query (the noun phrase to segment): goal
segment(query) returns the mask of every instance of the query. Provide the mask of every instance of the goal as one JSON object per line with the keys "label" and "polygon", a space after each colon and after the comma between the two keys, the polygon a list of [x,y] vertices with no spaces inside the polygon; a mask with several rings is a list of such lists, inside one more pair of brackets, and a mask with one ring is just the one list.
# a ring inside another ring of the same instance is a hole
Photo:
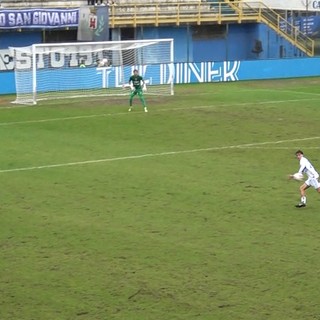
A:
{"label": "goal", "polygon": [[10,47],[15,63],[16,104],[35,104],[39,101],[44,100],[105,96],[128,95],[126,85],[134,69],[138,69],[140,75],[144,78],[147,88],[146,94],[153,95],[174,95],[174,64],[173,39],[155,39],[149,40],[93,42],[46,44],[36,44],[25,47]]}

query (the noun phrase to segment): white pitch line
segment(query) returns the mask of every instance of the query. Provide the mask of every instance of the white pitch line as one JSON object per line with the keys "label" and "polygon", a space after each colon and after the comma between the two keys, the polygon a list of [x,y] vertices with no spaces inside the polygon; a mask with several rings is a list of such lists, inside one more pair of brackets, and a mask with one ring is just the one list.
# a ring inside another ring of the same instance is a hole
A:
{"label": "white pitch line", "polygon": [[[312,101],[316,101],[319,99],[311,98],[304,99],[299,99],[281,100],[252,102],[248,103],[247,102],[243,103],[224,104],[214,105],[198,106],[182,107],[168,108],[158,109],[154,109],[155,112],[160,112],[175,111],[191,109],[201,109],[222,107],[241,106],[259,105],[263,105],[292,102]],[[16,121],[10,122],[0,122],[0,126],[7,126],[23,124],[32,124],[62,121],[74,120],[85,119],[103,117],[107,117],[124,115],[133,114],[128,112],[120,112],[118,113],[107,113],[88,115],[79,116],[75,116],[56,118],[41,119],[35,120]]]}
{"label": "white pitch line", "polygon": [[128,114],[128,112],[123,112],[121,113],[116,113],[112,114],[112,113],[107,114],[105,113],[101,114],[97,114],[80,116],[74,116],[57,118],[53,118],[34,120],[18,121],[10,122],[6,122],[0,123],[0,126],[6,126],[22,124],[42,123],[51,122],[61,121],[72,120],[84,119],[100,117],[104,117],[108,116],[117,115]]}
{"label": "white pitch line", "polygon": [[[303,95],[320,96],[320,93],[309,92],[299,91],[290,90],[286,90],[278,89],[280,90],[274,89],[260,89],[256,88],[255,91],[264,91],[271,92],[286,93]],[[251,90],[246,90],[249,91]]]}
{"label": "white pitch line", "polygon": [[[266,147],[260,146],[262,147],[257,146],[254,146],[250,147],[244,147],[247,149],[254,149],[271,150],[291,150],[294,148],[292,147]],[[308,147],[304,146],[303,149],[304,150],[308,149],[309,150],[316,150],[320,149],[320,146],[314,147]],[[296,149],[299,149],[299,147],[296,147]]]}
{"label": "white pitch line", "polygon": [[16,168],[10,169],[4,169],[0,170],[0,173],[16,172],[21,171],[27,171],[53,168],[73,166],[92,164],[107,162],[126,160],[139,159],[143,158],[154,157],[183,154],[201,152],[219,150],[248,148],[266,145],[271,144],[279,144],[283,143],[313,140],[320,139],[320,136],[313,137],[294,139],[274,141],[269,141],[257,143],[253,143],[236,145],[225,146],[219,147],[214,147],[194,149],[188,150],[172,151],[157,153],[150,153],[138,155],[119,157],[101,159],[73,162],[56,164],[46,165],[27,167]]}

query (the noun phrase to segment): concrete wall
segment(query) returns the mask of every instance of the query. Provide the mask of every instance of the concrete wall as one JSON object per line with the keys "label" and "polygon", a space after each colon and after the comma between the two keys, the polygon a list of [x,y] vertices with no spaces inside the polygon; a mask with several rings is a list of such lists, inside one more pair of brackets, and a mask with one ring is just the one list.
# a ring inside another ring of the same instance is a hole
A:
{"label": "concrete wall", "polygon": [[[267,6],[274,9],[285,10],[309,11],[319,12],[320,10],[320,1],[318,0],[264,0],[260,1],[262,2]],[[257,6],[259,5],[257,1],[255,0],[246,0],[246,2],[250,2],[252,6]]]}

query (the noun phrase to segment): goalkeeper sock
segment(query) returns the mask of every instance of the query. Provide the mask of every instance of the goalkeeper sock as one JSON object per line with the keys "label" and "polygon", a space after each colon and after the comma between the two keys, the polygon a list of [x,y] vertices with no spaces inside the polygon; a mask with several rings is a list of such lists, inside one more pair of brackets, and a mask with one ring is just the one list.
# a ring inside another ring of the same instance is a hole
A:
{"label": "goalkeeper sock", "polygon": [[144,108],[146,108],[146,104],[144,98],[142,97],[140,97],[140,99]]}

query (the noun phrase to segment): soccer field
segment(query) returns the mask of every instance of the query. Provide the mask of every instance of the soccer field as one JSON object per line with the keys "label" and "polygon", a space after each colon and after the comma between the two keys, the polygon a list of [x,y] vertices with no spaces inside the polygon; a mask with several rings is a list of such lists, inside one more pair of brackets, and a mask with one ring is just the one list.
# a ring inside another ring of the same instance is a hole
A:
{"label": "soccer field", "polygon": [[128,97],[91,100],[69,100],[40,103],[36,106],[20,107],[9,104],[15,97],[3,97],[0,103],[0,133],[2,140],[0,158],[1,198],[0,250],[0,320],[195,320],[320,320],[319,290],[320,284],[320,195],[312,189],[307,190],[308,206],[299,210],[294,206],[300,201],[298,181],[288,181],[287,174],[297,172],[299,165],[293,153],[300,148],[314,165],[320,171],[320,78],[297,79],[184,85],[176,85],[174,96],[158,98],[146,96],[149,112],[145,114],[138,98],[134,100],[135,111],[128,113]]}

